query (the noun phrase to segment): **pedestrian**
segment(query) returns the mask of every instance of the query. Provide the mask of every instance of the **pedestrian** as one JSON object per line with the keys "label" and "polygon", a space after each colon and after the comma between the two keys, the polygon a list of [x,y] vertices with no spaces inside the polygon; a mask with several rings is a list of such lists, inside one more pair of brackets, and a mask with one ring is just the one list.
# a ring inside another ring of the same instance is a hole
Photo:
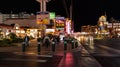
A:
{"label": "pedestrian", "polygon": [[24,38],[24,43],[25,41],[26,46],[29,46],[29,41],[30,39],[28,35],[26,34]]}
{"label": "pedestrian", "polygon": [[50,47],[50,41],[51,43],[49,36],[46,35],[43,40],[43,43],[46,48],[48,48],[49,45]]}

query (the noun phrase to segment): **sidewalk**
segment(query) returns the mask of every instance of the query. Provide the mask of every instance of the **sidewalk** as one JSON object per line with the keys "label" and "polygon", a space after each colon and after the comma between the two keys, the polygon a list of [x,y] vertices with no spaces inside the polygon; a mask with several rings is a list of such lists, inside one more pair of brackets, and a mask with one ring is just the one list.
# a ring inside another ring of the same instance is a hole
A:
{"label": "sidewalk", "polygon": [[[81,51],[81,46],[77,47],[78,48],[71,49],[71,44],[68,44],[67,49],[68,50],[64,51],[64,47],[63,43],[58,44],[57,43],[55,52],[52,52],[51,47],[51,46],[48,48],[42,47],[41,45],[41,52],[37,52],[37,44],[36,40],[31,40],[31,42],[30,46],[26,48],[26,52],[24,52],[24,54],[29,53],[27,54],[32,54],[36,55],[40,54],[41,55],[54,55],[63,56],[63,57],[59,63],[58,67],[101,67],[101,65],[87,52],[84,48],[83,46],[82,49]],[[12,47],[0,47],[0,52],[12,52],[20,54],[23,54],[22,49],[22,44],[18,44],[18,46]],[[56,60],[57,62],[57,59]]]}

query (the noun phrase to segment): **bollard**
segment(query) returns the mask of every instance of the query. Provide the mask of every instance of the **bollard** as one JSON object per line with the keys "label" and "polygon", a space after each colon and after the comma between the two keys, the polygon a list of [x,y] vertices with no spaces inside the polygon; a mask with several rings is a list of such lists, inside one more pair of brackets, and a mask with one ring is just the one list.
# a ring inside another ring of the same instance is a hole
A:
{"label": "bollard", "polygon": [[55,52],[55,43],[56,42],[52,41],[52,51]]}
{"label": "bollard", "polygon": [[75,48],[79,47],[78,46],[78,43],[76,39],[75,41]]}
{"label": "bollard", "polygon": [[72,47],[70,48],[74,49],[74,40],[72,40],[72,46],[71,44]]}
{"label": "bollard", "polygon": [[41,50],[41,45],[40,47],[41,43],[42,42],[38,42],[38,47],[37,45],[38,49],[38,52],[42,51]]}
{"label": "bollard", "polygon": [[40,52],[41,50],[42,39],[40,37],[38,38],[37,39],[37,43],[38,41],[37,47],[37,51]]}
{"label": "bollard", "polygon": [[26,48],[25,42],[23,42],[22,45],[22,52],[25,52],[25,48]]}
{"label": "bollard", "polygon": [[67,43],[68,42],[64,41],[64,50],[67,50]]}

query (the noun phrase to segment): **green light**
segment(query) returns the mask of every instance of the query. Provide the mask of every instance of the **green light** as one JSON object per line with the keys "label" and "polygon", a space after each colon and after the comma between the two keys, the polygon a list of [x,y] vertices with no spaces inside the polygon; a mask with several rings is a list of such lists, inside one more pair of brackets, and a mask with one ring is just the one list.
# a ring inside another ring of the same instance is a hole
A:
{"label": "green light", "polygon": [[55,12],[50,12],[50,19],[55,19]]}

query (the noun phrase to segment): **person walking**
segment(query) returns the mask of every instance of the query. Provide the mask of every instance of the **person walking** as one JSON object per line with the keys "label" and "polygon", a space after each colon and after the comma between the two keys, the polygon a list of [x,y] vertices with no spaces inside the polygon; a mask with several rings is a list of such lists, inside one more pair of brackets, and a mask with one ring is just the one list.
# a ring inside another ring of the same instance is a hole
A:
{"label": "person walking", "polygon": [[24,38],[24,43],[25,41],[26,46],[29,46],[29,41],[30,39],[28,35],[26,34]]}
{"label": "person walking", "polygon": [[49,47],[51,42],[49,36],[46,35],[43,40],[43,43],[46,48],[48,48],[48,45]]}

